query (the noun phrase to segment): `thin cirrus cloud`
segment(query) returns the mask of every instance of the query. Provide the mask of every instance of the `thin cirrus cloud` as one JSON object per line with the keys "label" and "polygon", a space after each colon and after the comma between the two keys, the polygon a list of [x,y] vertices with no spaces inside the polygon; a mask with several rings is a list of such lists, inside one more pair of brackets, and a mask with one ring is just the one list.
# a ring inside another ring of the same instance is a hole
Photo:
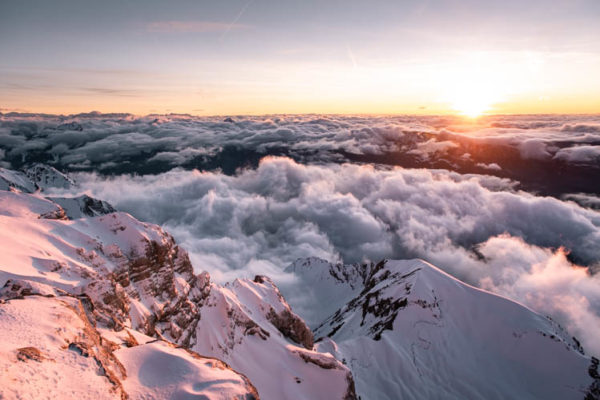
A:
{"label": "thin cirrus cloud", "polygon": [[141,91],[137,90],[120,89],[112,88],[90,87],[81,88],[82,91],[98,95],[116,96],[129,97],[138,97],[143,94]]}
{"label": "thin cirrus cloud", "polygon": [[146,24],[146,29],[151,32],[168,33],[215,33],[213,32],[221,33],[228,32],[232,30],[240,30],[247,29],[251,26],[237,23],[216,22],[210,21],[157,21]]}

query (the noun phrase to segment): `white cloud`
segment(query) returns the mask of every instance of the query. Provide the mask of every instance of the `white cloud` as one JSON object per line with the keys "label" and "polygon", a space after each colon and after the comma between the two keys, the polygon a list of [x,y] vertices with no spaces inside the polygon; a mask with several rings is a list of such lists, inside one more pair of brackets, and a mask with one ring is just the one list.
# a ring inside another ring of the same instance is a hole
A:
{"label": "white cloud", "polygon": [[562,149],[557,152],[554,156],[554,158],[560,160],[565,161],[569,163],[576,164],[590,164],[596,166],[600,166],[600,146],[586,145],[582,145],[580,146],[575,146]]}
{"label": "white cloud", "polygon": [[543,160],[548,159],[552,157],[552,155],[549,151],[548,146],[546,142],[540,139],[529,139],[522,142],[518,145],[522,158],[527,159],[534,159]]}
{"label": "white cloud", "polygon": [[600,214],[570,202],[511,191],[511,182],[487,176],[463,175],[441,171],[396,169],[385,170],[351,164],[312,166],[301,165],[287,158],[271,157],[263,160],[257,170],[245,170],[231,177],[218,173],[176,170],[154,176],[122,176],[103,178],[93,174],[77,174],[77,180],[96,197],[104,199],[141,219],[162,224],[190,252],[196,269],[208,269],[217,281],[265,271],[284,284],[291,278],[281,270],[298,257],[316,256],[334,261],[358,262],[364,259],[421,257],[464,279],[515,299],[539,311],[557,316],[578,336],[584,336],[590,345],[590,326],[600,328],[597,324],[600,313],[600,283],[586,269],[574,267],[566,258],[560,246],[568,248],[576,259],[593,266],[600,261]]}
{"label": "white cloud", "polygon": [[416,154],[426,159],[437,153],[444,153],[451,149],[459,147],[455,142],[449,141],[436,141],[435,139],[431,139],[425,142],[418,143],[416,149],[410,150],[409,153]]}
{"label": "white cloud", "polygon": [[486,163],[477,163],[476,166],[486,169],[491,170],[498,171],[503,169],[496,163],[484,164]]}
{"label": "white cloud", "polygon": [[[596,324],[600,309],[596,295],[600,290],[597,279],[573,267],[568,260],[599,269],[600,261],[600,214],[569,201],[517,192],[515,179],[525,179],[560,190],[579,193],[568,198],[594,207],[596,186],[600,140],[600,119],[596,116],[496,116],[469,123],[453,117],[293,116],[234,117],[231,123],[217,117],[104,115],[93,113],[69,117],[32,115],[0,116],[0,150],[3,154],[2,166],[36,161],[41,157],[59,167],[114,173],[124,170],[146,173],[205,164],[216,172],[173,170],[158,175],[105,177],[85,172],[77,177],[86,190],[141,219],[164,225],[190,252],[197,269],[208,269],[220,281],[264,271],[283,283],[289,278],[281,269],[298,257],[313,256],[350,262],[368,259],[421,257],[474,284],[483,285],[550,314],[557,314],[578,335]],[[368,165],[342,164],[349,161],[460,169],[500,174],[512,179],[435,170],[378,168]],[[218,172],[230,163],[236,168],[268,154],[286,154],[301,162],[285,158],[265,158],[256,170],[244,170],[229,176]],[[558,283],[547,283],[553,273],[564,278]],[[572,252],[568,259],[558,249],[562,246]],[[586,167],[586,177],[580,177],[581,166]],[[572,164],[575,176],[565,173]],[[540,172],[549,173],[541,183]],[[534,297],[527,291],[540,290]],[[155,170],[148,166],[162,164]]]}
{"label": "white cloud", "polygon": [[[218,155],[226,147],[240,148],[248,152],[292,155],[298,159],[323,162],[349,159],[344,154],[389,156],[384,162],[393,164],[400,161],[397,155],[412,155],[420,158],[422,162],[434,162],[440,159],[458,160],[462,163],[497,163],[504,171],[511,161],[503,159],[504,153],[493,150],[486,151],[485,147],[503,145],[518,152],[526,159],[551,160],[560,147],[570,146],[574,144],[596,146],[600,143],[600,118],[596,116],[503,116],[489,117],[468,125],[461,119],[453,117],[401,116],[391,117],[359,116],[320,116],[316,115],[296,116],[234,117],[232,122],[226,122],[220,117],[197,117],[182,115],[153,115],[139,117],[123,114],[105,114],[91,113],[65,117],[29,114],[9,115],[0,117],[0,146],[15,163],[39,161],[39,157],[48,156],[46,161],[69,170],[73,164],[93,169],[106,162],[130,162],[132,171],[148,162],[163,162],[169,165],[184,166],[199,157]],[[571,158],[558,156],[570,163]]]}

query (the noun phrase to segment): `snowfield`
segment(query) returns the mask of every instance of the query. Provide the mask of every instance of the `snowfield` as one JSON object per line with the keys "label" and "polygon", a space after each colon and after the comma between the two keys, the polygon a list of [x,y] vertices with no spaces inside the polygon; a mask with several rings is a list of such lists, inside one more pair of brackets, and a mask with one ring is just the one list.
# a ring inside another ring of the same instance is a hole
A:
{"label": "snowfield", "polygon": [[[324,293],[328,301],[315,297],[314,304],[328,304],[337,310],[315,328],[318,350],[331,353],[348,363],[355,377],[357,392],[367,399],[388,399],[391,393],[401,393],[401,398],[454,399],[582,399],[596,381],[587,373],[592,364],[577,341],[556,323],[514,302],[464,284],[430,264],[420,260],[394,260],[364,267],[355,265],[335,266],[317,259],[297,261],[291,268],[317,293]],[[316,270],[320,270],[319,281],[313,280]],[[337,301],[327,294],[335,292]],[[339,271],[347,272],[345,278]]]}

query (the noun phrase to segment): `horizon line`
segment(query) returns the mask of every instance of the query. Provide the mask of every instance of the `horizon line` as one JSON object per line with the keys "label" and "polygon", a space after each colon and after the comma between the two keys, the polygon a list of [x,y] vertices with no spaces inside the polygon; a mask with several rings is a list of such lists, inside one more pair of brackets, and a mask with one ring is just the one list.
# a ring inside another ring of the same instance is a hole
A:
{"label": "horizon line", "polygon": [[524,113],[486,113],[473,117],[457,113],[434,113],[430,114],[420,113],[374,113],[370,112],[360,113],[356,112],[340,113],[299,112],[297,113],[247,113],[213,114],[207,115],[182,112],[148,113],[144,114],[140,114],[129,112],[103,112],[95,110],[75,113],[56,113],[40,112],[18,111],[4,111],[0,106],[0,116],[35,116],[64,117],[116,115],[131,116],[139,118],[155,116],[181,116],[205,118],[226,117],[256,117],[279,116],[307,116],[311,115],[344,116],[361,116],[384,117],[406,116],[425,117],[456,117],[468,120],[475,120],[488,117],[509,116],[549,116],[554,115],[561,116],[600,116],[600,111],[588,113],[554,112]]}

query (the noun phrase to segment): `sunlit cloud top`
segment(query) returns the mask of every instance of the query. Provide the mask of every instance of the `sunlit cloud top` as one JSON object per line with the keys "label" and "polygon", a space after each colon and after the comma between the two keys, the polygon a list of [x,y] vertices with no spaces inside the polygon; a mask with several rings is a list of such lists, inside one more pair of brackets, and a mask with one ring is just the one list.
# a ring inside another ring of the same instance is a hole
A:
{"label": "sunlit cloud top", "polygon": [[222,114],[306,113],[398,113],[421,114],[454,113],[475,117],[483,113],[600,113],[600,3],[594,0],[548,1],[353,1],[317,1],[287,2],[255,0],[212,2],[190,1],[54,1],[39,1],[0,2],[0,111],[67,113],[95,110],[104,112]]}

